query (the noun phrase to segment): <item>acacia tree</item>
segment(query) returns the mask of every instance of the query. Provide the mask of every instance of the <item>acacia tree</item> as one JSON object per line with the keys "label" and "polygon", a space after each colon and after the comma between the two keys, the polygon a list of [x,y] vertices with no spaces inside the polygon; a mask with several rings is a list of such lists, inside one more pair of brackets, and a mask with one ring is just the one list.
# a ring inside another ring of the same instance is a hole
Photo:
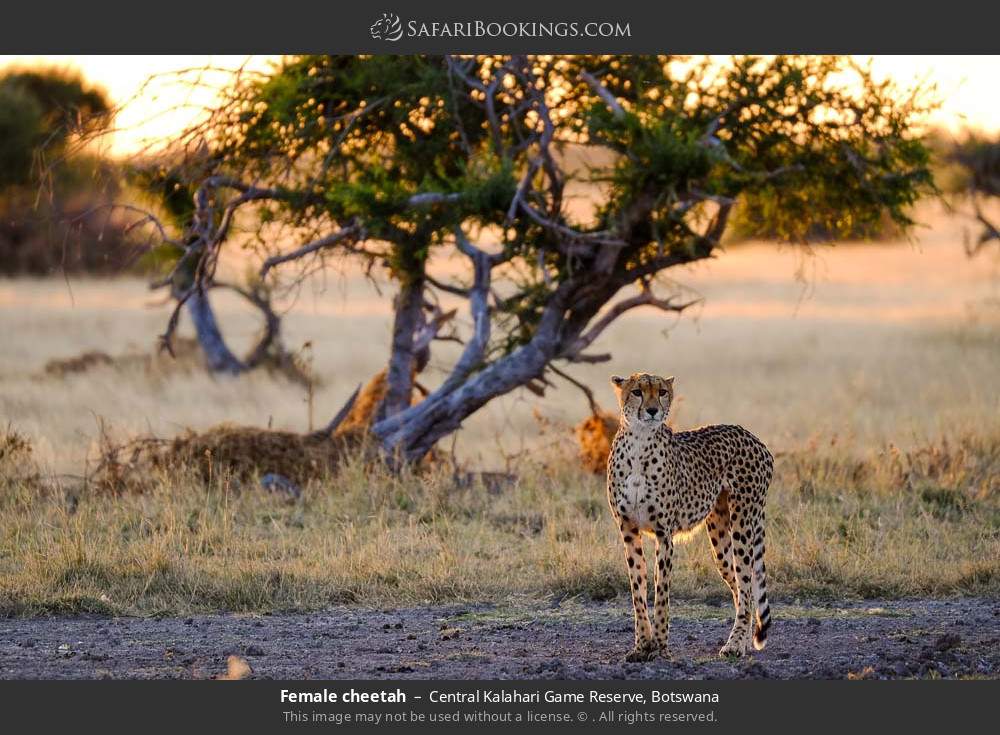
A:
{"label": "acacia tree", "polygon": [[[568,378],[561,365],[610,359],[593,348],[606,327],[628,311],[645,306],[679,313],[688,305],[657,291],[657,278],[669,269],[716,255],[734,205],[747,206],[765,228],[795,242],[812,232],[856,232],[889,216],[902,228],[912,225],[907,208],[931,185],[927,149],[910,128],[921,106],[836,57],[735,58],[728,64],[649,56],[309,57],[290,58],[272,74],[238,83],[210,118],[177,141],[182,157],[198,152],[186,184],[195,194],[181,262],[197,264],[177,307],[209,286],[238,210],[263,228],[279,223],[303,238],[305,245],[266,257],[262,279],[304,259],[347,258],[385,266],[397,287],[392,338],[388,353],[388,392],[372,430],[388,456],[414,462],[488,401],[521,387],[543,390],[550,373]],[[466,300],[473,325],[447,377],[421,401],[411,405],[413,377],[447,317],[438,305],[443,293]],[[467,278],[447,280],[433,275],[427,263],[434,254],[458,254],[468,261]],[[588,212],[569,206],[567,188],[586,185],[596,200]]]}
{"label": "acacia tree", "polygon": [[[126,178],[141,191],[153,197],[162,214],[146,213],[139,223],[152,225],[161,239],[158,245],[158,257],[173,264],[167,276],[152,283],[153,289],[166,288],[178,305],[170,319],[163,346],[172,351],[169,337],[176,328],[182,306],[186,307],[209,372],[238,375],[265,364],[277,366],[290,359],[281,342],[281,320],[272,307],[269,292],[258,279],[242,285],[204,277],[205,257],[228,238],[234,212],[245,202],[237,199],[223,216],[214,210],[218,191],[228,181],[212,175],[200,156],[193,160],[189,157],[180,163],[164,163],[162,157],[134,162],[126,168]],[[208,296],[211,289],[227,289],[238,294],[261,313],[264,323],[262,333],[245,357],[239,358],[227,345]],[[236,182],[229,182],[238,192],[242,187]]]}
{"label": "acacia tree", "polygon": [[116,224],[86,214],[94,203],[105,202],[118,194],[112,168],[90,151],[76,149],[78,140],[106,133],[112,121],[111,104],[102,91],[87,84],[78,74],[57,68],[9,70],[0,74],[0,274],[30,273],[44,276],[56,270],[104,272],[127,265],[130,252],[128,239]]}
{"label": "acacia tree", "polygon": [[963,140],[954,143],[944,154],[945,161],[959,165],[961,172],[956,181],[949,182],[952,192],[968,199],[972,208],[973,216],[982,228],[975,242],[966,242],[966,251],[971,256],[977,255],[991,240],[1000,241],[1000,227],[988,217],[982,204],[1000,198],[1000,138],[991,139],[969,131]]}

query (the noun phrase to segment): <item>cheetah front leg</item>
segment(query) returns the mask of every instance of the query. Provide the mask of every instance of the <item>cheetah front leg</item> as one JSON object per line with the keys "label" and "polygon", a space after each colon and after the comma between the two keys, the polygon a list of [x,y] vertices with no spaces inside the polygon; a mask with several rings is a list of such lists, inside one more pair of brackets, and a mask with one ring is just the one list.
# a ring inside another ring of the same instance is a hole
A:
{"label": "cheetah front leg", "polygon": [[647,610],[646,595],[646,567],[643,552],[642,540],[638,527],[622,525],[621,530],[629,576],[634,613],[635,646],[625,657],[625,661],[643,661],[648,659],[653,649],[652,633]]}
{"label": "cheetah front leg", "polygon": [[666,656],[668,652],[669,630],[669,608],[670,578],[672,567],[673,540],[669,530],[661,527],[656,530],[656,552],[657,556],[655,580],[655,592],[653,622],[653,629],[655,650],[659,655]]}

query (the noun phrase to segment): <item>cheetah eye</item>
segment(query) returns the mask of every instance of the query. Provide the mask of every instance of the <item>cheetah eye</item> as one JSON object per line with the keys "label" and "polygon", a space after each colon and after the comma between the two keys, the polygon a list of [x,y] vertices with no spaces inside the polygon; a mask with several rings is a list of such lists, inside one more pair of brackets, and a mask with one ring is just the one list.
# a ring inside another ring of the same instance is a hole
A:
{"label": "cheetah eye", "polygon": [[641,389],[636,389],[631,391],[632,395],[636,396],[637,397],[641,397],[642,393]]}
{"label": "cheetah eye", "polygon": [[662,397],[666,395],[667,391],[664,389],[660,389],[659,392],[659,396]]}

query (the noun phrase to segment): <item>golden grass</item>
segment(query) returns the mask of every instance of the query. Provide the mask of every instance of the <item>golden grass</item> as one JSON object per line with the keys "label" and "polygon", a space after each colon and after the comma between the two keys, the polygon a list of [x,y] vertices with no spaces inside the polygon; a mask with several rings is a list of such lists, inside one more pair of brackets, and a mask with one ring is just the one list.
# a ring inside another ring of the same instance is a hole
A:
{"label": "golden grass", "polygon": [[169,440],[139,437],[119,445],[108,439],[99,464],[85,480],[86,489],[114,494],[151,491],[160,480],[158,475],[176,470],[189,472],[194,480],[210,484],[216,479],[240,486],[244,483],[256,484],[259,473],[273,473],[299,484],[327,475],[338,467],[346,453],[359,450],[365,436],[357,430],[332,437],[315,434],[304,434],[222,424],[202,432],[187,431]]}
{"label": "golden grass", "polygon": [[[339,600],[386,604],[502,598],[511,595],[617,595],[626,584],[617,539],[607,515],[602,479],[584,472],[573,430],[591,411],[575,387],[550,390],[544,399],[519,391],[491,403],[463,424],[455,449],[464,469],[514,471],[520,477],[512,488],[469,486],[443,468],[394,479],[355,460],[307,485],[299,501],[252,490],[233,473],[163,466],[151,469],[147,492],[116,497],[72,490],[73,478],[44,479],[52,473],[90,474],[99,454],[103,426],[117,438],[197,436],[222,423],[301,435],[327,422],[354,389],[384,368],[391,327],[387,296],[378,298],[359,275],[350,273],[324,291],[313,279],[284,319],[289,349],[310,341],[314,390],[267,371],[232,379],[212,377],[197,369],[149,369],[146,361],[98,360],[81,372],[44,371],[47,362],[93,352],[148,355],[166,320],[166,306],[149,309],[146,285],[136,279],[0,280],[0,431],[9,423],[33,448],[29,457],[18,440],[0,445],[0,611],[6,614],[91,610],[133,613],[314,608]],[[718,260],[673,275],[707,300],[678,321],[659,312],[635,311],[608,330],[594,349],[613,353],[611,363],[570,367],[606,407],[614,404],[607,375],[641,370],[675,375],[677,396],[671,420],[678,431],[719,422],[744,424],[779,455],[769,503],[768,572],[777,596],[1000,594],[997,448],[1000,443],[1000,320],[996,257],[964,258],[960,224],[936,222],[919,247],[903,243],[840,247],[809,258],[756,243],[733,248]],[[680,549],[675,588],[678,594],[726,599],[702,539]],[[236,298],[216,303],[224,330],[238,352],[251,343],[260,326]],[[420,383],[433,389],[461,346],[437,343]]]}
{"label": "golden grass", "polygon": [[[932,443],[943,435],[999,425],[1000,393],[999,262],[991,251],[970,262],[963,253],[961,220],[943,220],[931,211],[933,229],[919,230],[921,244],[893,243],[818,249],[809,257],[794,249],[752,244],[732,248],[717,260],[670,274],[706,301],[679,319],[654,310],[636,310],[606,332],[594,349],[613,353],[612,362],[567,368],[590,386],[606,409],[615,405],[607,376],[643,370],[675,375],[678,401],[673,419],[679,431],[705,423],[740,422],[777,450],[796,449],[817,438],[862,450],[889,442],[906,447]],[[334,281],[310,280],[296,301],[283,302],[285,344],[293,351],[310,341],[313,390],[262,370],[236,380],[214,378],[197,369],[149,370],[142,364],[96,365],[83,373],[46,376],[44,364],[98,350],[112,356],[149,355],[166,322],[169,305],[153,304],[146,283],[136,279],[0,280],[0,421],[11,421],[35,443],[38,459],[54,471],[81,474],[87,458],[94,459],[101,418],[122,437],[149,433],[168,438],[189,428],[200,431],[223,422],[304,433],[328,422],[359,383],[366,383],[385,366],[391,331],[391,285],[378,294],[353,271]],[[578,390],[564,384],[541,399],[521,390],[490,404],[464,423],[457,444],[458,455],[480,469],[504,469],[505,457],[538,445],[535,412],[571,428],[591,413]],[[216,300],[221,324],[237,353],[243,354],[260,330],[256,315],[238,299],[222,293]],[[419,382],[433,389],[462,346],[439,342]],[[456,319],[460,333],[469,327],[465,305]],[[457,261],[440,264],[441,269],[465,266]]]}
{"label": "golden grass", "polygon": [[[0,494],[0,616],[86,611],[144,615],[218,611],[310,610],[334,603],[396,605],[451,601],[502,601],[513,596],[579,596],[602,599],[622,594],[627,584],[619,544],[607,511],[602,480],[585,473],[571,453],[545,463],[524,462],[514,485],[503,490],[457,484],[447,471],[393,477],[355,460],[323,481],[311,483],[295,502],[217,479],[206,486],[196,472],[165,468],[149,492],[117,496],[41,486],[8,472]],[[768,505],[767,563],[770,589],[775,598],[1000,594],[1000,436],[961,439],[909,453],[889,447],[859,459],[822,447],[779,457]],[[726,600],[726,591],[711,562],[704,538],[679,547],[673,589],[677,596]]]}
{"label": "golden grass", "polygon": [[574,429],[579,447],[579,456],[584,468],[588,471],[595,474],[604,474],[611,448],[611,444],[619,426],[619,417],[615,414],[602,410],[597,413],[593,413],[577,425]]}

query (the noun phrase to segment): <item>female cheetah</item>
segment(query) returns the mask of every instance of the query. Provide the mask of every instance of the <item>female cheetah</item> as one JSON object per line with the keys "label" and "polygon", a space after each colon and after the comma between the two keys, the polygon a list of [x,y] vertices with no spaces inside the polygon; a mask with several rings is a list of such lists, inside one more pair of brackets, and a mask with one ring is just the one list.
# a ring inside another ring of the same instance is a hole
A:
{"label": "female cheetah", "polygon": [[[764,648],[771,619],[766,592],[764,553],[764,508],[774,460],[764,444],[746,429],[732,425],[715,425],[688,432],[674,432],[664,424],[673,398],[673,379],[637,372],[627,378],[611,376],[621,407],[620,423],[608,460],[608,501],[624,543],[635,617],[635,646],[625,659],[631,661],[646,660],[667,651],[668,637],[669,578],[674,536],[705,522],[718,570],[732,592],[736,612],[734,626],[719,655],[743,655],[748,651],[751,638],[757,651]],[[657,556],[653,621],[652,628],[647,613],[646,568],[643,552],[642,533],[654,536]],[[756,601],[756,630],[751,621]]]}

